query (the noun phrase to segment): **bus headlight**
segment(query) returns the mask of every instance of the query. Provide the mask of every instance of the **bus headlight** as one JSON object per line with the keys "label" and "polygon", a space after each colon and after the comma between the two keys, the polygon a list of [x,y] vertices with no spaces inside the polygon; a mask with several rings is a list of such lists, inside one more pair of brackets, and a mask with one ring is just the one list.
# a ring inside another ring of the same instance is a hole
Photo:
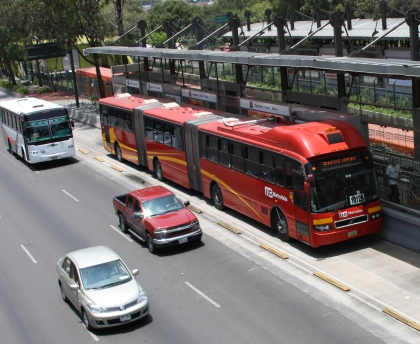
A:
{"label": "bus headlight", "polygon": [[317,231],[323,232],[324,231],[328,231],[332,229],[333,228],[329,225],[316,225],[318,226],[314,226],[314,229]]}
{"label": "bus headlight", "polygon": [[40,153],[37,151],[31,151],[31,155],[32,153],[34,155]]}
{"label": "bus headlight", "polygon": [[377,212],[379,213],[376,213],[371,216],[371,220],[379,219],[381,216],[381,212]]}

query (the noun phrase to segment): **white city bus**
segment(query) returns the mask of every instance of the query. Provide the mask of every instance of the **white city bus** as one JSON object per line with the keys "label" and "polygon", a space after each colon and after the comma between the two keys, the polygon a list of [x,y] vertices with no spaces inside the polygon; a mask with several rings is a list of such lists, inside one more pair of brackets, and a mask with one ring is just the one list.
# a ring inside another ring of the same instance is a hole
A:
{"label": "white city bus", "polygon": [[74,124],[70,119],[66,108],[60,105],[50,102],[34,98],[27,97],[5,101],[0,103],[0,108],[1,126],[5,144],[13,154],[17,154],[30,164],[72,157],[75,156],[75,149],[72,131]]}

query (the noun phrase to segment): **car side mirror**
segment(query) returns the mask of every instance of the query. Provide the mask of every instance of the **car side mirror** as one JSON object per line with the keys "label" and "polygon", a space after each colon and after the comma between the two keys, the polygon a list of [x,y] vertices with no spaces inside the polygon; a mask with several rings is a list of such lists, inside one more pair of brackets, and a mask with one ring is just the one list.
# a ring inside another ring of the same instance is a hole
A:
{"label": "car side mirror", "polygon": [[185,201],[184,204],[185,207],[187,207],[191,204],[190,203],[189,201]]}
{"label": "car side mirror", "polygon": [[79,287],[77,284],[70,284],[69,287],[71,290],[76,291],[80,288]]}
{"label": "car side mirror", "polygon": [[136,218],[142,219],[143,217],[143,213],[139,212],[137,212],[133,214],[133,217]]}
{"label": "car side mirror", "polygon": [[75,126],[74,120],[71,120],[70,123],[71,127],[74,128]]}
{"label": "car side mirror", "polygon": [[132,269],[132,274],[133,276],[137,276],[139,274],[139,270],[138,269],[134,269],[133,271]]}

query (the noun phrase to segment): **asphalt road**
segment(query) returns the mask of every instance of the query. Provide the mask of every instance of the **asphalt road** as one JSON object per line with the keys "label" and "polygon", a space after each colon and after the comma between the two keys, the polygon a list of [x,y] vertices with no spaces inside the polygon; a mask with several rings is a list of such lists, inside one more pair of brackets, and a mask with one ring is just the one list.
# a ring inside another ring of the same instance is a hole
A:
{"label": "asphalt road", "polygon": [[[209,233],[215,233],[214,222],[205,217],[199,217],[204,231],[202,244],[180,246],[163,251],[158,255],[151,255],[143,245],[117,231],[117,220],[112,207],[112,197],[134,187],[133,181],[85,161],[79,157],[70,161],[28,166],[8,152],[2,143],[0,154],[0,323],[1,343],[87,343],[97,341],[109,343],[295,343],[382,343],[384,338],[396,343],[396,336],[375,329],[375,325],[367,321],[361,325],[339,310],[341,306],[332,300],[333,307],[321,299],[327,298],[333,287],[327,286],[321,293],[312,282],[305,291],[290,282],[294,277],[285,269],[273,274],[272,268],[251,255],[245,257],[230,246],[235,245],[234,241],[223,243],[225,239],[215,240]],[[95,245],[107,245],[117,252],[131,269],[138,268],[140,273],[137,279],[149,295],[151,315],[145,320],[122,327],[89,333],[84,327],[75,310],[61,300],[55,269],[55,262],[67,252]]]}

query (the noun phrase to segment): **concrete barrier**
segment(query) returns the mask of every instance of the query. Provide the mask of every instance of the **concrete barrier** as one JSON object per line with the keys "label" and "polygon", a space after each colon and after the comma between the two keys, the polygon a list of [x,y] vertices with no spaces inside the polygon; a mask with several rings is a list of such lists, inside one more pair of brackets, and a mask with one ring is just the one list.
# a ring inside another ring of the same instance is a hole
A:
{"label": "concrete barrier", "polygon": [[70,118],[74,120],[93,127],[100,128],[101,128],[99,116],[98,114],[93,114],[79,109],[68,107],[69,114]]}

